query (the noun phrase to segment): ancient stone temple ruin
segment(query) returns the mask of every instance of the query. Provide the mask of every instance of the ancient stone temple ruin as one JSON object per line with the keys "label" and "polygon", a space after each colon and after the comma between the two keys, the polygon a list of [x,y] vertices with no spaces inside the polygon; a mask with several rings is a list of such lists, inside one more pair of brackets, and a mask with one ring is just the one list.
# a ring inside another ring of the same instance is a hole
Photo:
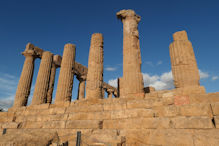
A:
{"label": "ancient stone temple ruin", "polygon": [[[116,14],[123,24],[123,76],[118,78],[118,88],[113,87],[103,81],[103,59],[104,41],[102,33],[96,33],[91,36],[90,48],[89,55],[88,68],[79,63],[75,59],[77,47],[73,44],[65,44],[62,57],[47,51],[28,43],[23,53],[25,60],[16,93],[13,106],[6,112],[0,112],[0,145],[33,145],[37,146],[46,145],[53,145],[60,146],[81,144],[79,145],[134,146],[153,146],[157,145],[174,146],[219,146],[219,92],[215,93],[206,93],[204,87],[199,84],[200,77],[192,45],[186,31],[180,31],[173,34],[173,41],[169,47],[170,57],[175,89],[157,91],[152,87],[144,87],[141,69],[141,57],[138,26],[140,22],[140,17],[132,10],[121,10]],[[31,104],[27,105],[33,78],[34,67],[34,63],[37,58],[41,59]],[[71,102],[74,76],[79,82],[77,100]],[[60,71],[58,81],[55,81],[56,71],[60,66]],[[55,82],[57,82],[57,89],[54,97],[52,97]],[[104,92],[108,94],[106,99]]]}

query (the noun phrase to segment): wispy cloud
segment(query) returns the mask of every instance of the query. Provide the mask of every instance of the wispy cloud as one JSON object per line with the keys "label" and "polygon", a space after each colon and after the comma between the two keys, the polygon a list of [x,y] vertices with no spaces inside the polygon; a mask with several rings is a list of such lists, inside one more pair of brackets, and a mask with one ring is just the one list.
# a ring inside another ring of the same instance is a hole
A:
{"label": "wispy cloud", "polygon": [[158,61],[157,64],[157,65],[161,65],[163,62],[162,61]]}
{"label": "wispy cloud", "polygon": [[154,66],[154,64],[150,61],[146,61],[145,64],[150,66]]}
{"label": "wispy cloud", "polygon": [[200,78],[200,79],[204,79],[209,77],[209,76],[208,72],[206,72],[199,70]]}
{"label": "wispy cloud", "polygon": [[106,67],[105,70],[110,71],[114,71],[118,69],[115,67]]}
{"label": "wispy cloud", "polygon": [[154,63],[151,61],[145,61],[144,63],[149,66],[153,67],[158,66],[164,63],[160,60],[161,61],[156,62],[158,63]]}
{"label": "wispy cloud", "polygon": [[2,109],[6,110],[13,105],[14,97],[16,91],[18,80],[18,78],[17,77],[10,74],[2,73],[0,73],[0,108],[4,108]]}
{"label": "wispy cloud", "polygon": [[219,77],[218,76],[214,76],[210,79],[213,81],[217,80],[218,78],[219,80]]}

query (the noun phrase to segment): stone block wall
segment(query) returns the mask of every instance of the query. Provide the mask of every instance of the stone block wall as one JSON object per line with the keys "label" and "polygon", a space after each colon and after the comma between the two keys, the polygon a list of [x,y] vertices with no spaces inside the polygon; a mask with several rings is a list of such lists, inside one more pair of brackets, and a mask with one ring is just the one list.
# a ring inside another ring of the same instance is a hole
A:
{"label": "stone block wall", "polygon": [[[37,133],[40,138],[39,131],[43,131],[56,132],[61,143],[69,142],[69,144],[75,145],[76,141],[76,132],[81,130],[83,143],[96,144],[119,144],[126,143],[126,145],[199,145],[219,145],[219,100],[218,102],[219,93],[202,94],[190,95],[190,104],[176,105],[174,102],[175,95],[170,91],[156,91],[152,94],[150,94],[141,99],[137,98],[118,98],[90,100],[85,100],[72,102],[68,105],[58,105],[48,104],[34,105],[18,108],[12,108],[7,112],[0,113],[0,131],[6,130],[6,134],[0,137],[0,144],[4,143],[17,132],[24,134],[30,132]],[[27,138],[23,141],[28,141],[29,136]],[[200,100],[194,100],[195,97]],[[45,132],[41,132],[42,136]]]}

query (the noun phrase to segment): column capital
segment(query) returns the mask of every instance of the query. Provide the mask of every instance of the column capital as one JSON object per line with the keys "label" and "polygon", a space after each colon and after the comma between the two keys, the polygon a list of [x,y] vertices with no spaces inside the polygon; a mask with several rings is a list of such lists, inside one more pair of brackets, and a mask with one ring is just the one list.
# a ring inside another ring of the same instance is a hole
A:
{"label": "column capital", "polygon": [[81,81],[85,81],[86,79],[86,75],[77,75],[76,77],[81,83]]}
{"label": "column capital", "polygon": [[23,55],[26,57],[34,57],[35,59],[36,55],[36,52],[33,50],[24,50],[26,51],[22,52],[22,56]]}
{"label": "column capital", "polygon": [[124,9],[125,10],[120,10],[120,11],[116,13],[118,19],[120,19],[122,21],[126,19],[132,19],[136,20],[137,24],[139,21],[140,23],[141,17],[135,13],[135,11],[130,9],[126,10]]}

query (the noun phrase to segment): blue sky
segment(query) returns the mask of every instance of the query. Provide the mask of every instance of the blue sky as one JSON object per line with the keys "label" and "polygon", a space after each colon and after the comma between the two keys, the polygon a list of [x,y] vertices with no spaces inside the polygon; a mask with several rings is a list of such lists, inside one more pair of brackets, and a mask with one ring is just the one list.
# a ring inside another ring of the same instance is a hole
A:
{"label": "blue sky", "polygon": [[[219,51],[218,35],[219,33],[219,1],[183,0],[185,1],[167,0],[143,0],[127,0],[123,1],[115,0],[106,1],[102,0],[82,0],[78,1],[74,0],[11,0],[4,1],[0,1],[0,48],[1,52],[0,63],[0,106],[8,107],[12,103],[21,71],[23,66],[24,58],[21,53],[24,49],[26,44],[30,42],[39,47],[57,54],[62,55],[63,48],[66,43],[71,43],[76,44],[76,60],[87,67],[90,41],[91,34],[96,32],[103,33],[104,39],[104,81],[115,84],[115,79],[122,76],[122,43],[123,39],[122,32],[122,22],[116,18],[116,12],[122,9],[134,9],[142,18],[139,24],[140,43],[142,59],[142,70],[145,82],[145,86],[152,85],[159,89],[172,88],[171,67],[169,53],[169,45],[172,41],[172,34],[177,31],[186,30],[189,38],[193,45],[199,69],[201,70],[201,85],[206,87],[207,92],[215,92],[219,91],[219,69],[217,64],[219,61],[218,57]],[[33,82],[32,86],[34,87],[40,61],[38,58],[35,62],[35,69]],[[78,82],[75,78],[74,82],[73,99],[77,97],[77,86]],[[57,70],[56,83],[58,78],[59,70]]]}

